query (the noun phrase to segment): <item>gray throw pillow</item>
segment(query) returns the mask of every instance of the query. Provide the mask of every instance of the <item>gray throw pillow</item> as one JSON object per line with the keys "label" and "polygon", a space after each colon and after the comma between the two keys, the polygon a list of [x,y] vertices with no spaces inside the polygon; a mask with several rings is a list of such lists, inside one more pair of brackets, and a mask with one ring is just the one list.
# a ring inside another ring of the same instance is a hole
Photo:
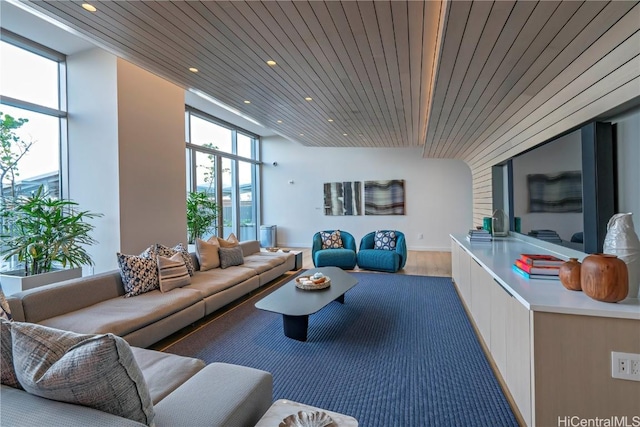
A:
{"label": "gray throw pillow", "polygon": [[45,398],[89,407],[148,425],[153,425],[154,409],[146,383],[129,345],[125,340],[112,334],[96,335],[78,334],[30,323],[14,322],[12,328],[13,359],[17,377],[24,390],[32,394]]}
{"label": "gray throw pillow", "polygon": [[223,269],[232,266],[242,265],[244,263],[242,247],[238,246],[230,248],[219,247],[220,267]]}
{"label": "gray throw pillow", "polygon": [[0,361],[1,383],[14,388],[23,389],[17,378],[13,363],[12,331],[11,330],[12,322],[8,321],[4,319],[0,319],[0,342],[1,346],[0,353]]}

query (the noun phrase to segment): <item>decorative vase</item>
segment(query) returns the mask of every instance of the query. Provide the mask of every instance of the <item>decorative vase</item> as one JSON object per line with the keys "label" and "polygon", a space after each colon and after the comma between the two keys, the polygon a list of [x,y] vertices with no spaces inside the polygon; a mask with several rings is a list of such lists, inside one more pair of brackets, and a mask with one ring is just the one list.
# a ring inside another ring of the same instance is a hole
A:
{"label": "decorative vase", "polygon": [[596,300],[606,302],[617,302],[626,298],[628,293],[628,276],[626,263],[614,255],[608,254],[592,254],[583,259],[580,271],[581,283],[581,287],[584,293]]}
{"label": "decorative vase", "polygon": [[640,241],[635,231],[631,213],[620,213],[612,216],[607,225],[607,232],[603,246],[603,252],[609,254],[615,255],[626,263],[628,272],[628,298],[639,298],[640,278]]}
{"label": "decorative vase", "polygon": [[494,210],[492,217],[492,233],[493,237],[503,237],[508,235],[509,227],[509,221],[508,217],[502,209],[498,208],[499,209]]}
{"label": "decorative vase", "polygon": [[581,264],[577,258],[571,258],[561,265],[559,269],[559,278],[564,287],[569,290],[578,291],[582,290],[581,283]]}

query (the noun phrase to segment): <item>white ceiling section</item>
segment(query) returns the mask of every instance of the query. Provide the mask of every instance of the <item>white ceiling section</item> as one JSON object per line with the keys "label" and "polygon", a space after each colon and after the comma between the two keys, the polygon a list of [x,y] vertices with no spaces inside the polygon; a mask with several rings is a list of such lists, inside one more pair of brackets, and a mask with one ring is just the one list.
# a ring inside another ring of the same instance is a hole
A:
{"label": "white ceiling section", "polygon": [[[567,76],[579,77],[599,60],[587,54],[620,19],[638,19],[639,2],[627,1],[504,1],[226,1],[89,1],[98,9],[94,14],[83,9],[80,1],[25,1],[21,2],[58,20],[113,53],[179,85],[205,93],[281,135],[305,145],[324,147],[423,147],[423,157],[472,160],[488,150],[504,153],[509,147],[508,133],[526,118],[541,114],[538,108],[569,84]],[[276,67],[267,66],[266,60],[276,60]],[[188,71],[189,66],[199,68],[198,74]],[[507,141],[508,147],[501,149],[499,141]]]}

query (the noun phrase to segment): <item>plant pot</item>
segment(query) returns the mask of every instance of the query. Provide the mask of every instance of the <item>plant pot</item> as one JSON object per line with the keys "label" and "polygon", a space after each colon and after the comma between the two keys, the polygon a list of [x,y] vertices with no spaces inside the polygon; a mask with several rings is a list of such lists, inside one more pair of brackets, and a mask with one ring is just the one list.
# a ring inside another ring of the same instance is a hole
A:
{"label": "plant pot", "polygon": [[606,302],[617,302],[626,298],[628,293],[628,275],[626,263],[614,255],[606,254],[593,254],[588,256],[583,260],[580,273],[581,279],[581,286],[584,293],[596,300]]}
{"label": "plant pot", "polygon": [[0,282],[5,295],[9,295],[13,294],[45,285],[59,282],[75,278],[82,277],[82,267],[77,268],[57,270],[45,273],[29,276],[24,276],[24,270],[19,270],[9,271],[0,273]]}
{"label": "plant pot", "polygon": [[578,291],[582,290],[581,283],[581,264],[577,258],[571,258],[561,265],[559,269],[559,278],[564,287],[569,290]]}

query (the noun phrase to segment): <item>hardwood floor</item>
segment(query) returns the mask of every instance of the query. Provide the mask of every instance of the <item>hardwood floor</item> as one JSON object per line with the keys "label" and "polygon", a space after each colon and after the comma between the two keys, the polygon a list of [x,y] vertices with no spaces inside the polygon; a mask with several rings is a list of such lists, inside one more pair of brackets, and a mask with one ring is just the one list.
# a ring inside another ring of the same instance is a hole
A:
{"label": "hardwood floor", "polygon": [[[398,272],[397,274],[432,276],[451,277],[451,252],[421,251],[408,251],[407,261],[404,269]],[[311,256],[311,252],[310,248],[296,248],[303,251],[303,269],[313,268],[313,262]],[[360,271],[358,267],[353,271]]]}

